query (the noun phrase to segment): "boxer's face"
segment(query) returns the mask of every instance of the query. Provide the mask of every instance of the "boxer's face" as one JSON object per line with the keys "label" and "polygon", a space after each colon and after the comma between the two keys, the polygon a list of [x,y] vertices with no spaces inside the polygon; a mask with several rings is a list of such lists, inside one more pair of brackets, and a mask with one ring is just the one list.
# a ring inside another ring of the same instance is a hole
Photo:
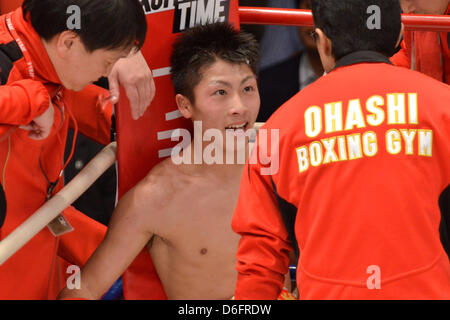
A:
{"label": "boxer's face", "polygon": [[259,110],[260,102],[256,76],[247,64],[234,64],[218,59],[216,62],[200,71],[201,79],[194,89],[194,96],[195,102],[191,103],[187,98],[181,95],[177,95],[177,102],[178,106],[185,104],[185,107],[181,106],[180,110],[185,117],[190,118],[194,121],[201,121],[203,131],[210,129],[219,129],[225,138],[225,130],[232,130],[234,134],[238,135],[253,127]]}
{"label": "boxer's face", "polygon": [[50,49],[49,55],[57,73],[64,87],[71,90],[78,91],[82,90],[85,86],[89,85],[96,81],[103,76],[107,77],[111,71],[114,64],[121,58],[127,57],[132,49],[109,50],[99,49],[92,52],[88,52],[81,40],[76,34],[70,31],[66,31],[56,36],[45,46]]}
{"label": "boxer's face", "polygon": [[404,13],[427,14],[440,15],[445,13],[447,8],[449,4],[449,0],[401,0],[402,9]]}

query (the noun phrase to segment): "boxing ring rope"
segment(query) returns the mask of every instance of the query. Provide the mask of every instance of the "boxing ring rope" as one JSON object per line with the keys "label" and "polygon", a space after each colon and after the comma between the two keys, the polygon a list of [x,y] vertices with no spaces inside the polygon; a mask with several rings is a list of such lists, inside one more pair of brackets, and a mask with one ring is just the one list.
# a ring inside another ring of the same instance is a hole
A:
{"label": "boxing ring rope", "polygon": [[[313,26],[313,18],[310,10],[271,8],[249,7],[238,7],[239,15],[241,24],[253,24],[276,25],[305,26]],[[450,32],[450,16],[440,15],[424,15],[402,14],[402,20],[406,30],[423,31],[433,31]]]}
{"label": "boxing ring rope", "polygon": [[68,207],[90,187],[115,161],[117,148],[116,142],[112,142],[94,157],[83,169],[78,175],[71,180],[68,184],[49,200],[24,222],[0,242],[0,266],[46,226],[64,210]]}

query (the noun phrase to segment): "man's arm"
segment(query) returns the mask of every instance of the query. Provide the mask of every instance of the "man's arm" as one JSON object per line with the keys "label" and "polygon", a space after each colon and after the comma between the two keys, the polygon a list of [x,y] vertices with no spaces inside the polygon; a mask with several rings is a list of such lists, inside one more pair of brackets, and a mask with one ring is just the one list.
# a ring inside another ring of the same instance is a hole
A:
{"label": "man's arm", "polygon": [[154,98],[156,89],[152,73],[140,50],[136,53],[132,53],[129,57],[118,60],[114,66],[108,78],[109,82],[111,102],[114,104],[119,101],[120,91],[120,86],[121,84],[124,88],[130,104],[132,119],[136,120],[143,115],[153,99]]}
{"label": "man's arm", "polygon": [[[257,164],[247,164],[243,172],[238,203],[233,216],[232,227],[234,231],[241,235],[237,253],[237,265],[238,277],[235,294],[235,299],[277,299],[282,289],[285,275],[289,269],[289,253],[292,249],[288,240],[288,236],[281,216],[273,189],[271,180],[272,176],[261,174],[261,165]],[[255,154],[259,150],[255,147],[253,151]]]}
{"label": "man's arm", "polygon": [[7,137],[13,131],[18,127],[25,130],[29,131],[29,138],[36,140],[40,140],[46,138],[50,133],[54,120],[54,111],[47,88],[40,82],[28,79],[16,81],[12,83],[0,86],[0,141]]}
{"label": "man's arm", "polygon": [[81,289],[70,289],[65,288],[60,294],[59,299],[75,298],[96,299],[101,298],[104,294],[121,275],[150,239],[152,234],[148,226],[152,223],[151,218],[153,215],[149,214],[149,210],[153,210],[152,201],[153,195],[150,193],[153,188],[148,186],[147,177],[136,186],[123,196],[113,214],[105,238],[81,271]]}
{"label": "man's arm", "polygon": [[24,125],[29,124],[32,120],[45,112],[50,105],[50,99],[48,91],[42,83],[37,81],[26,79],[3,85],[0,86],[0,124],[19,125]]}

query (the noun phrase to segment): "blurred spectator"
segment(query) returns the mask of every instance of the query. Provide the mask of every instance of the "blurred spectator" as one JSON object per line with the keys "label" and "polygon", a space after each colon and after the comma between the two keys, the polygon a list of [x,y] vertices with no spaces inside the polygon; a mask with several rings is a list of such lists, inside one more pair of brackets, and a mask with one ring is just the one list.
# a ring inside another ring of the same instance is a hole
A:
{"label": "blurred spectator", "polygon": [[[261,99],[261,106],[257,121],[264,122],[285,102],[302,89],[313,82],[324,73],[314,39],[312,37],[313,28],[307,27],[296,27],[297,36],[303,44],[304,49],[296,52],[294,55],[276,64],[261,71],[259,77],[259,87]],[[298,5],[300,9],[311,9],[311,0],[298,0]]]}
{"label": "blurred spectator", "polygon": [[[262,70],[290,57],[297,52],[302,49],[302,45],[298,35],[297,27],[293,26],[265,25],[264,34],[261,40],[260,47],[261,55],[259,68]],[[277,8],[297,8],[298,0],[267,0],[267,6]]]}
{"label": "blurred spectator", "polygon": [[[253,34],[256,38],[259,43],[260,43],[264,33],[265,26],[263,25],[250,25],[244,24],[240,26],[242,30]],[[239,6],[248,7],[267,7],[268,1],[266,0],[239,0]]]}

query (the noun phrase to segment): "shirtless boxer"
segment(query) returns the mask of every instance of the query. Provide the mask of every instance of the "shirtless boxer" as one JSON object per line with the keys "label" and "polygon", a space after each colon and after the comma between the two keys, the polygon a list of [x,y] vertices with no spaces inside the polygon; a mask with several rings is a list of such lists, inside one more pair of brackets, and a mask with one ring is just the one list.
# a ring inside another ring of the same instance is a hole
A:
{"label": "shirtless boxer", "polygon": [[[168,299],[229,299],[233,296],[237,275],[235,268],[236,261],[235,256],[239,238],[231,229],[231,219],[237,199],[243,164],[194,164],[176,164],[170,157],[153,168],[148,175],[122,198],[113,214],[106,237],[81,272],[81,290],[64,288],[59,298],[77,298],[99,299],[120,276],[143,248],[147,246],[165,290]],[[202,133],[209,129],[219,129],[225,138],[225,130],[238,127],[246,131],[253,127],[260,105],[256,76],[257,72],[258,49],[256,41],[248,34],[240,33],[227,24],[215,24],[192,29],[180,36],[175,44],[171,59],[172,75],[178,107],[183,116],[202,123]],[[227,149],[223,142],[224,160],[227,153],[237,154],[237,148]],[[194,161],[194,143],[188,146]],[[235,135],[243,134],[243,130],[236,130]]]}

